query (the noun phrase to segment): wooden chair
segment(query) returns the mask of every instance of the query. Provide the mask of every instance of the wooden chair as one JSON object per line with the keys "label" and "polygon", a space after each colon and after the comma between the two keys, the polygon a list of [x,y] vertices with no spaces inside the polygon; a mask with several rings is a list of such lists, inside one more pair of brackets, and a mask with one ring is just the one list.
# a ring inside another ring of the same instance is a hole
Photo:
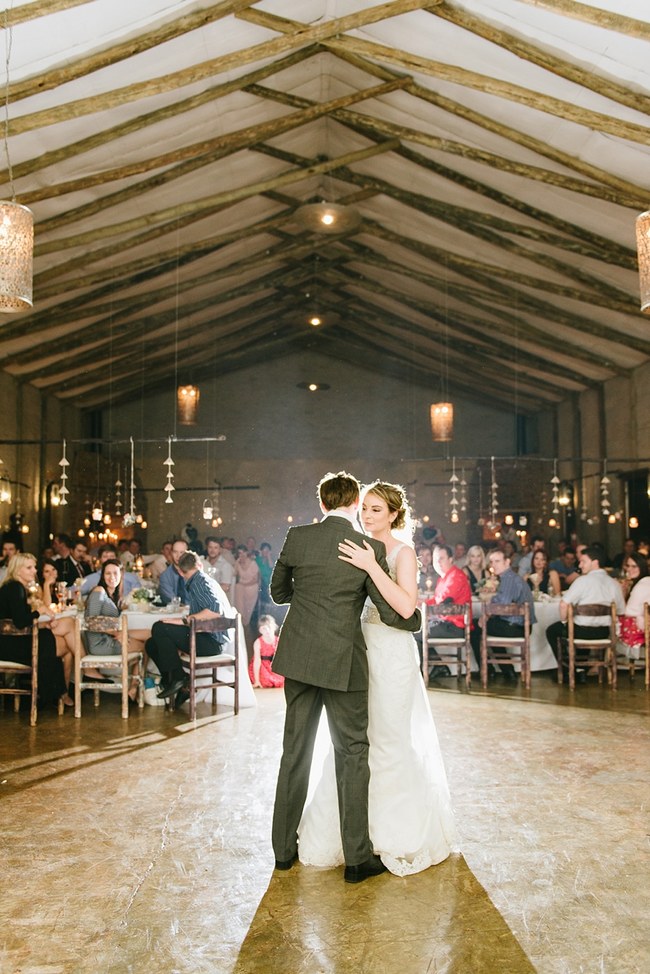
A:
{"label": "wooden chair", "polygon": [[[619,656],[617,659],[617,669],[627,669],[631,681],[633,682],[637,668],[645,667],[645,685],[646,689],[650,689],[650,613],[648,603],[644,603],[643,609],[644,627],[644,654],[643,659],[636,659],[631,656],[626,655],[625,657]],[[621,640],[617,647],[626,644]]]}
{"label": "wooden chair", "polygon": [[[1,619],[0,624],[0,634],[4,637],[22,637],[31,636],[31,664],[23,664],[0,659],[0,673],[3,677],[3,681],[0,687],[0,695],[8,695],[14,697],[14,711],[18,713],[20,706],[20,696],[27,696],[31,697],[30,716],[30,725],[35,726],[37,722],[38,666],[38,626],[36,620],[31,627],[18,630],[10,619]],[[29,680],[29,687],[19,685],[21,681]],[[6,676],[12,677],[10,686],[6,685]],[[59,701],[59,714],[63,713],[63,703]]]}
{"label": "wooden chair", "polygon": [[[190,644],[188,653],[179,653],[182,662],[189,675],[189,711],[190,721],[196,718],[196,698],[197,690],[212,689],[212,706],[216,714],[217,706],[217,689],[221,687],[231,687],[234,693],[234,714],[238,715],[239,705],[239,690],[240,616],[238,612],[234,617],[221,617],[209,619],[190,618]],[[196,633],[201,632],[226,632],[233,629],[232,651],[212,656],[196,656]],[[218,671],[226,666],[234,669],[234,675],[230,678],[218,679]],[[171,700],[171,710],[174,704]]]}
{"label": "wooden chair", "polygon": [[[120,640],[121,654],[105,655],[82,655],[81,621],[78,616],[75,622],[75,636],[77,648],[75,655],[75,718],[81,718],[81,693],[83,689],[94,689],[94,706],[99,706],[101,688],[112,690],[108,684],[99,683],[91,678],[82,679],[83,669],[116,670],[120,674],[121,696],[121,717],[126,720],[129,715],[129,701],[128,694],[130,678],[134,678],[138,685],[138,708],[144,708],[144,673],[142,652],[128,652],[128,624],[125,612],[120,618],[101,616],[86,619],[84,627],[86,631],[110,633]],[[136,672],[132,673],[133,664],[137,664]]]}
{"label": "wooden chair", "polygon": [[[567,638],[558,640],[558,683],[563,683],[563,645],[566,640],[568,647],[568,665],[569,687],[571,691],[575,691],[575,679],[576,663],[579,662],[581,667],[598,668],[598,681],[602,684],[602,672],[606,669],[608,682],[614,691],[617,687],[617,634],[616,630],[617,616],[616,606],[613,602],[609,604],[590,604],[568,605],[567,628]],[[602,638],[575,638],[575,615],[582,617],[609,617],[609,636]]]}
{"label": "wooden chair", "polygon": [[[501,604],[492,602],[482,602],[482,611],[481,656],[480,666],[481,684],[484,690],[487,686],[488,672],[488,664],[510,664],[519,663],[521,667],[521,680],[525,689],[529,691],[531,682],[530,645],[530,607],[528,602],[520,603]],[[497,616],[518,616],[522,618],[523,632],[521,636],[504,636],[488,635],[487,630],[488,618]]]}
{"label": "wooden chair", "polygon": [[[470,641],[470,632],[472,613],[471,603],[431,605],[424,603],[420,606],[422,621],[422,672],[425,686],[429,686],[429,647],[434,647],[436,652],[435,665],[456,665],[457,680],[461,678],[463,665],[465,668],[465,678],[467,689],[471,688],[471,665],[472,653]],[[428,634],[428,626],[431,619],[439,619],[443,621],[450,616],[463,616],[463,631],[458,636],[439,638],[431,638]]]}

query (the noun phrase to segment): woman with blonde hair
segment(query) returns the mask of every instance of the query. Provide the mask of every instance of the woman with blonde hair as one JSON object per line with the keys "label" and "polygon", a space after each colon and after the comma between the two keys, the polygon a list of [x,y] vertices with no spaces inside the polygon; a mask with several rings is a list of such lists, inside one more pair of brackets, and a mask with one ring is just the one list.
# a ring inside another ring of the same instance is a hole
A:
{"label": "woman with blonde hair", "polygon": [[[369,828],[372,845],[386,867],[396,875],[407,876],[444,860],[458,846],[444,766],[424,684],[420,672],[418,650],[412,634],[383,624],[373,603],[367,602],[361,618],[369,668],[368,725],[370,779],[369,796]],[[411,541],[412,534],[410,512],[403,487],[378,481],[369,485],[362,496],[361,521],[366,533],[385,544],[390,576],[377,563],[373,548],[365,542],[363,548],[348,540],[339,545],[340,559],[369,574],[382,596],[402,618],[410,618],[417,602],[417,561]],[[333,756],[331,749],[315,787],[310,781],[311,800],[306,806],[299,829],[299,858],[304,863],[332,867],[343,862]],[[311,777],[318,777],[314,766]]]}
{"label": "woman with blonde hair", "polygon": [[[10,559],[5,577],[0,588],[0,618],[10,620],[17,629],[30,629],[34,620],[40,614],[33,602],[38,589],[36,577],[36,558],[30,554],[18,553]],[[56,703],[62,698],[66,705],[72,706],[74,701],[69,697],[64,661],[68,651],[61,652],[48,622],[39,626],[38,689],[40,701]],[[30,665],[31,661],[31,636],[26,635],[21,637],[0,635],[0,656],[5,660]]]}
{"label": "woman with blonde hair", "polygon": [[480,583],[488,576],[486,565],[486,559],[484,549],[479,545],[471,545],[467,552],[467,561],[462,570],[467,576],[472,594],[476,595],[480,587]]}

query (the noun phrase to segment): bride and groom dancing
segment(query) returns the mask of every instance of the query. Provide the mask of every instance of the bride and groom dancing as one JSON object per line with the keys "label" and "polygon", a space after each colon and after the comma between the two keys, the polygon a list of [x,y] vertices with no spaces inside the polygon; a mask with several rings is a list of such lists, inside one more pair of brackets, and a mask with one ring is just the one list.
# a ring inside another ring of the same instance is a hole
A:
{"label": "bride and groom dancing", "polygon": [[[365,490],[360,517],[369,537],[355,529],[361,488],[355,478],[343,472],[325,475],[317,490],[324,517],[320,523],[290,528],[270,582],[275,603],[290,603],[272,668],[285,676],[286,711],[283,746],[274,810],[272,837],[277,869],[290,869],[296,861],[330,868],[345,862],[344,881],[355,884],[387,870],[403,877],[444,860],[457,844],[445,772],[424,685],[420,675],[417,647],[412,635],[421,625],[417,608],[417,562],[412,546],[399,541],[392,532],[406,526],[410,511],[402,488],[377,482]],[[312,770],[312,757],[323,706],[326,713],[332,745],[319,777]]]}

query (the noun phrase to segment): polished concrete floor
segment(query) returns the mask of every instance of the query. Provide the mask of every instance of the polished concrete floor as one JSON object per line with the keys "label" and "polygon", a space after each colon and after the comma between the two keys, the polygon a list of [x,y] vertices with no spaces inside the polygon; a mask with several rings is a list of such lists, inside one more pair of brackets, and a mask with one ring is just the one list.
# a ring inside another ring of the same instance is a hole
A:
{"label": "polished concrete floor", "polygon": [[117,699],[104,699],[96,712],[88,701],[81,720],[44,711],[36,728],[29,729],[27,714],[0,713],[0,773],[2,874],[0,960],[1,974],[163,974],[396,974],[646,974],[650,969],[650,697],[639,680],[632,690],[624,676],[617,695],[596,686],[580,687],[573,698],[546,675],[534,675],[531,694],[496,683],[489,692],[457,692],[454,680],[441,681],[429,694],[446,761],[462,842],[462,855],[407,880],[384,875],[357,886],[345,885],[341,870],[321,871],[296,865],[289,873],[274,873],[269,838],[271,810],[283,719],[282,691],[257,691],[259,708],[213,716],[205,704],[195,727],[181,714],[150,707],[122,722]]}

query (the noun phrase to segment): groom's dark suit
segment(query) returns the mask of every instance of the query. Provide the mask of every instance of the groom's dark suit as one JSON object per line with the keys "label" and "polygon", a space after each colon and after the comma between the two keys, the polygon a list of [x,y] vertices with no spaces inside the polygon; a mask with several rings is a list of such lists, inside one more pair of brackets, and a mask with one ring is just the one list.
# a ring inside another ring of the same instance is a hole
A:
{"label": "groom's dark suit", "polygon": [[339,558],[338,543],[347,538],[362,546],[365,539],[373,546],[379,564],[387,571],[384,545],[357,532],[345,517],[329,514],[321,523],[290,528],[271,579],[271,593],[275,603],[291,603],[281,631],[272,669],[285,676],[286,713],[283,752],[277,787],[273,824],[273,844],[276,860],[289,861],[297,851],[297,831],[306,798],[314,742],[321,711],[325,707],[334,747],[344,856],[347,866],[363,863],[371,854],[367,809],[369,777],[367,727],[368,664],[359,616],[367,596],[371,596],[385,624],[415,632],[421,626],[418,610],[406,621],[388,606],[367,574]]}

